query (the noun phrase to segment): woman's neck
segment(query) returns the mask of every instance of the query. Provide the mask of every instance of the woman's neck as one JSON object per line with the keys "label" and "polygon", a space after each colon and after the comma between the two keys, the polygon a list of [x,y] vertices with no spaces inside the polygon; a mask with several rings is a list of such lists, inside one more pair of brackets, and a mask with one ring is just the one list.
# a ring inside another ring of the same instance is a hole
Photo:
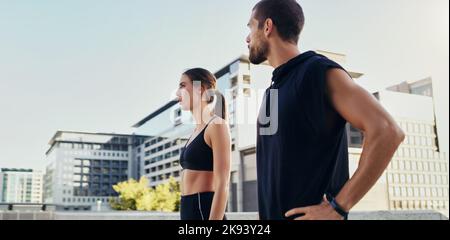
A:
{"label": "woman's neck", "polygon": [[[206,125],[207,122],[212,118],[214,114],[208,109],[207,108],[207,104],[201,104],[203,105],[199,108],[194,108],[193,112],[192,110],[191,112],[196,125],[199,127]],[[199,109],[197,110],[194,109]]]}

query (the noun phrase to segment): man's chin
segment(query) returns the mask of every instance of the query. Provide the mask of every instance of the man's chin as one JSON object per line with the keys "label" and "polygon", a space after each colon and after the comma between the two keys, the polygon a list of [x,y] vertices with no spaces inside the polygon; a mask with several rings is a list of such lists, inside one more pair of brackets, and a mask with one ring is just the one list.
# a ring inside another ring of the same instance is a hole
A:
{"label": "man's chin", "polygon": [[266,61],[267,59],[268,58],[259,57],[257,58],[250,56],[249,59],[250,62],[255,65],[258,65]]}

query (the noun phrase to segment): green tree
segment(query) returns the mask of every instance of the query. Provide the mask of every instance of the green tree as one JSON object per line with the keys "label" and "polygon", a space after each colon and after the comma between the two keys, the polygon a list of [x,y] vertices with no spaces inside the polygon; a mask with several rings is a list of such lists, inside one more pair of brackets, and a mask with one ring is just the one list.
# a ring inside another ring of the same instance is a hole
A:
{"label": "green tree", "polygon": [[126,210],[149,211],[159,211],[168,212],[179,211],[180,199],[181,196],[179,183],[172,177],[170,178],[168,182],[159,185],[155,188],[148,187],[148,179],[144,176],[138,181],[131,179],[113,186],[113,188],[119,195],[118,200],[112,199],[110,201],[111,207],[116,210]]}

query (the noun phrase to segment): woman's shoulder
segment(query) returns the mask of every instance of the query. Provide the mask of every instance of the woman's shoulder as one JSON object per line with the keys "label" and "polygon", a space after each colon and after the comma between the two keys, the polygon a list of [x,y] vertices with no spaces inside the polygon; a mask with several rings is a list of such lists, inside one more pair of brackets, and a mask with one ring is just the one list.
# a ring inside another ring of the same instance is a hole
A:
{"label": "woman's shoulder", "polygon": [[215,115],[211,122],[212,125],[228,125],[228,121],[224,119],[219,116]]}
{"label": "woman's shoulder", "polygon": [[215,116],[213,120],[212,119],[209,125],[206,129],[207,134],[213,136],[217,135],[219,136],[229,132],[229,125],[228,121],[218,116]]}

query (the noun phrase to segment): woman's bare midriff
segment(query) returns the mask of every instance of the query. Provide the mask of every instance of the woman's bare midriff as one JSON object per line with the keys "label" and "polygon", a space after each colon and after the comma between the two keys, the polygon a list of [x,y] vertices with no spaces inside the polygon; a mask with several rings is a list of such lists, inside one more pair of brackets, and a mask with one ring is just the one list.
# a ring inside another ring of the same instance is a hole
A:
{"label": "woman's bare midriff", "polygon": [[213,176],[213,172],[201,171],[197,171],[185,169],[181,173],[181,184],[180,188],[182,196],[192,195],[193,194],[207,192],[214,192]]}

